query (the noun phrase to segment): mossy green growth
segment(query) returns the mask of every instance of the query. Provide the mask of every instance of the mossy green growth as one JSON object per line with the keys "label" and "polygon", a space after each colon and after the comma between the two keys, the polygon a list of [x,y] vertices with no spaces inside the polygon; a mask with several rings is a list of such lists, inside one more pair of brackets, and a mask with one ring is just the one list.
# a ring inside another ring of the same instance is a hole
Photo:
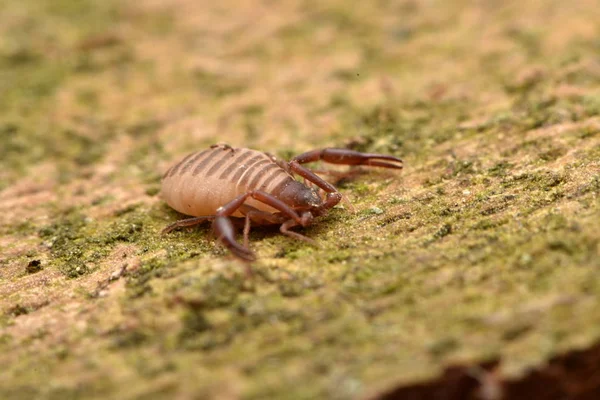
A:
{"label": "mossy green growth", "polygon": [[109,254],[113,246],[119,242],[136,242],[141,240],[144,228],[145,212],[141,210],[136,213],[128,211],[117,212],[117,215],[126,215],[113,222],[104,221],[100,222],[84,215],[80,209],[73,208],[57,214],[53,223],[42,228],[38,233],[44,244],[51,252],[53,266],[59,267],[68,277],[75,278],[92,272],[99,262]]}
{"label": "mossy green growth", "polygon": [[62,270],[70,277],[76,277],[90,271],[89,270],[91,266],[86,261],[92,262],[94,258],[99,259],[101,255],[107,254],[88,253],[87,239],[82,231],[86,224],[86,220],[84,216],[74,211],[68,213],[56,223],[42,228],[39,232],[40,237],[46,240],[46,246],[51,249],[55,260],[60,259],[65,265]]}

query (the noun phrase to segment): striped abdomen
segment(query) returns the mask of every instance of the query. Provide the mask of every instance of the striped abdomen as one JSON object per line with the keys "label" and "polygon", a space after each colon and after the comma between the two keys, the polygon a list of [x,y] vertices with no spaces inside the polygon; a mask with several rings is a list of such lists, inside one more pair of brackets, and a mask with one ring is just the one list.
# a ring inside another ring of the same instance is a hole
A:
{"label": "striped abdomen", "polygon": [[[241,148],[233,149],[220,146],[190,154],[171,168],[163,175],[161,195],[172,208],[182,213],[193,216],[214,215],[217,209],[240,195],[252,190],[261,190],[277,196],[294,178],[265,154],[254,150]],[[274,209],[253,199],[250,199],[245,203],[262,211],[277,212]],[[233,216],[242,216],[241,212],[237,211]]]}

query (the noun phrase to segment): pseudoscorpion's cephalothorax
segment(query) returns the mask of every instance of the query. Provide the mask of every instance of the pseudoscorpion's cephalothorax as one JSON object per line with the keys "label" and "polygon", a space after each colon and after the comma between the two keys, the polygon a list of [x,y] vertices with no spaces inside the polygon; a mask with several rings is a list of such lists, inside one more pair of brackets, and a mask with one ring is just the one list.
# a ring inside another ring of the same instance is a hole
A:
{"label": "pseudoscorpion's cephalothorax", "polygon": [[[279,224],[281,233],[298,239],[311,241],[306,237],[289,229],[293,227],[310,225],[314,218],[325,214],[341,200],[342,196],[335,187],[301,164],[322,160],[334,164],[371,166],[402,169],[402,159],[388,155],[364,153],[346,149],[329,148],[307,152],[295,157],[289,162],[282,161],[269,154],[245,148],[235,148],[225,145],[214,145],[208,149],[190,154],[172,167],[164,174],[162,182],[162,196],[171,207],[184,214],[194,216],[169,225],[163,232],[168,232],[176,228],[195,225],[207,220],[212,220],[212,228],[217,237],[235,256],[248,261],[254,260],[254,255],[248,248],[248,237],[251,224],[260,225]],[[236,242],[234,227],[229,217],[245,218],[243,246]],[[292,174],[296,174],[320,188],[326,194],[324,199],[316,190],[296,180]]]}

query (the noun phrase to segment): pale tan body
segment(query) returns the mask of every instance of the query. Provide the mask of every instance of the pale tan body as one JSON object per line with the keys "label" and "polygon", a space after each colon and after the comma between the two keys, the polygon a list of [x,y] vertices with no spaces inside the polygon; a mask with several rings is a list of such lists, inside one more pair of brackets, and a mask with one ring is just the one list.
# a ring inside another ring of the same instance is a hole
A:
{"label": "pale tan body", "polygon": [[[172,208],[184,214],[197,217],[215,215],[218,208],[228,203],[235,198],[252,190],[260,190],[278,196],[291,182],[295,181],[291,174],[279,165],[272,156],[251,149],[239,148],[234,149],[227,146],[216,146],[207,150],[192,153],[173,166],[164,174],[162,182],[161,195]],[[244,206],[231,215],[240,218],[252,208],[274,214],[277,210],[264,203],[248,197]]]}

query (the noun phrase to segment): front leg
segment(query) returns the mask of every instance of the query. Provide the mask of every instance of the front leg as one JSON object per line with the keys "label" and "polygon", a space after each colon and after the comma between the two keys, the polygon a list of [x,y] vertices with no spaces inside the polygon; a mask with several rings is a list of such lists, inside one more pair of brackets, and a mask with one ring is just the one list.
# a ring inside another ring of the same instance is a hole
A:
{"label": "front leg", "polygon": [[299,155],[293,158],[290,162],[295,162],[302,164],[321,160],[328,163],[346,165],[360,165],[399,169],[403,169],[403,161],[396,157],[389,155],[370,153],[364,153],[347,149],[337,148],[327,148],[323,149],[310,151]]}
{"label": "front leg", "polygon": [[266,224],[276,224],[282,222],[282,218],[280,214],[274,214],[267,212],[258,210],[255,208],[247,205],[243,205],[242,208],[243,208],[242,213],[245,214],[245,220],[243,233],[244,243],[244,247],[248,249],[249,241],[249,235],[252,222],[258,222],[260,224],[268,223]]}
{"label": "front leg", "polygon": [[217,238],[236,256],[247,261],[254,261],[255,257],[251,250],[246,247],[239,244],[235,239],[235,232],[233,224],[229,217],[236,212],[239,208],[243,206],[245,201],[250,197],[276,209],[283,215],[301,225],[307,223],[306,217],[298,215],[296,211],[286,204],[272,195],[261,191],[250,191],[239,196],[217,210],[215,216],[212,227]]}
{"label": "front leg", "polygon": [[280,232],[285,235],[289,236],[293,238],[307,242],[314,245],[318,244],[312,239],[306,236],[296,232],[289,230],[291,228],[299,225],[296,221],[292,220],[289,220],[285,222],[280,226]]}
{"label": "front leg", "polygon": [[325,201],[318,209],[314,211],[315,216],[323,215],[341,201],[342,197],[341,193],[331,184],[323,179],[307,168],[301,165],[298,161],[294,159],[289,163],[291,171],[299,175],[305,179],[313,183],[326,192],[327,196]]}
{"label": "front leg", "polygon": [[322,215],[341,201],[342,196],[335,187],[301,164],[319,161],[321,160],[332,164],[353,165],[362,165],[398,169],[403,169],[403,161],[396,157],[388,155],[369,153],[363,153],[347,149],[333,148],[325,148],[327,149],[315,150],[304,153],[295,157],[289,162],[290,170],[316,185],[327,193],[326,199],[316,212],[316,215]]}

